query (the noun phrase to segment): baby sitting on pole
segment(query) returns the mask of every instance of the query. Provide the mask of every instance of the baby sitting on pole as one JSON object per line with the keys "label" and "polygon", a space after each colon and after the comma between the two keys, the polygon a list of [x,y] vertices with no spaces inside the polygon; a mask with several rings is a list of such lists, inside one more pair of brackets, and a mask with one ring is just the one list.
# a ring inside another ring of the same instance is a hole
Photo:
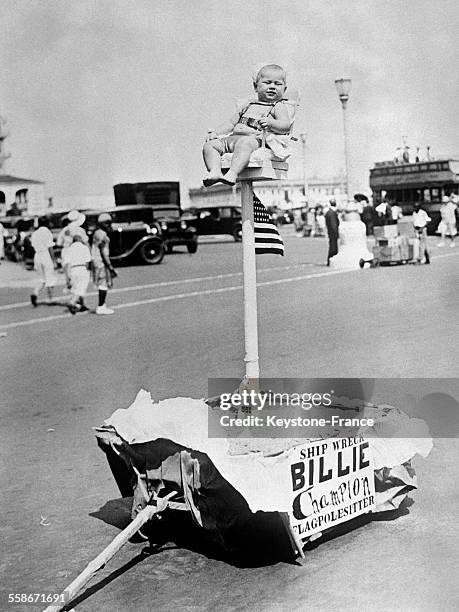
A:
{"label": "baby sitting on pole", "polygon": [[[203,150],[204,162],[209,172],[202,182],[207,187],[220,182],[230,185],[235,185],[238,174],[248,166],[251,154],[263,145],[265,136],[267,146],[272,149],[275,155],[282,155],[282,143],[272,135],[288,135],[292,124],[292,119],[290,115],[288,105],[284,103],[284,95],[286,88],[286,72],[282,67],[276,64],[263,64],[256,68],[253,77],[253,84],[256,94],[256,99],[243,106],[238,113],[233,116],[229,122],[214,130],[208,131]],[[222,175],[221,156],[226,153],[233,153],[230,168],[226,174]]]}

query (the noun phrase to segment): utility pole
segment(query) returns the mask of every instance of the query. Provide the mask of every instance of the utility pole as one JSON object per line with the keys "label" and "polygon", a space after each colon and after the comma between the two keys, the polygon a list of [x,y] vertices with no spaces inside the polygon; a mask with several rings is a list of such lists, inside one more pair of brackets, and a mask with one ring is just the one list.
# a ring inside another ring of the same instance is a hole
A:
{"label": "utility pole", "polygon": [[307,138],[307,134],[301,132],[300,137],[302,144],[302,159],[303,181],[303,193],[306,203],[308,200],[308,195],[309,189],[307,175],[307,156],[306,152]]}

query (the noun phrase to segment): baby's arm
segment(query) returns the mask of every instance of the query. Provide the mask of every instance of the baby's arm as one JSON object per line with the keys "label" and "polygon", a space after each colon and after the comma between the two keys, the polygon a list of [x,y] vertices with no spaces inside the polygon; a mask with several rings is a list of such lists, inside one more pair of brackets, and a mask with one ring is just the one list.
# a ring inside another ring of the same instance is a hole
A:
{"label": "baby's arm", "polygon": [[289,132],[291,124],[291,120],[288,112],[286,104],[278,104],[275,108],[272,116],[263,117],[259,120],[259,124],[262,129],[267,129],[274,133],[281,134],[285,134]]}
{"label": "baby's arm", "polygon": [[206,142],[210,140],[216,139],[220,137],[221,135],[225,135],[232,132],[234,127],[237,123],[239,119],[239,115],[235,114],[229,121],[213,129],[208,130],[206,138]]}

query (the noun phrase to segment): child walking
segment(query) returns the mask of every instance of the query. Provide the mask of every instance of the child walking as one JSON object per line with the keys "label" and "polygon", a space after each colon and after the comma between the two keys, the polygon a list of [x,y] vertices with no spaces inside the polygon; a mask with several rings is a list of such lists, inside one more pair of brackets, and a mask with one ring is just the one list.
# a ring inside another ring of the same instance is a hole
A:
{"label": "child walking", "polygon": [[71,297],[67,306],[72,315],[78,312],[89,311],[84,302],[84,300],[90,279],[90,273],[89,269],[91,260],[91,254],[88,246],[85,242],[84,236],[80,233],[76,233],[73,237],[73,243],[67,248],[66,259],[70,276],[71,290]]}

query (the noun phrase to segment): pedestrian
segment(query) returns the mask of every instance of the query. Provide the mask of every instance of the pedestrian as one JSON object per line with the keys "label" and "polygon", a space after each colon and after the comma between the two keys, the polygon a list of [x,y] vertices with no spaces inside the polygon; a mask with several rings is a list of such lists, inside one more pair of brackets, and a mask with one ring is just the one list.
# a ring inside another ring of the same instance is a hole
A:
{"label": "pedestrian", "polygon": [[336,200],[332,199],[330,201],[330,206],[325,215],[325,222],[327,230],[329,246],[328,251],[327,262],[327,266],[330,266],[330,259],[338,253],[339,220],[337,212],[337,207]]}
{"label": "pedestrian", "polygon": [[0,261],[4,259],[5,255],[4,243],[5,237],[5,229],[2,223],[0,221]]}
{"label": "pedestrian", "polygon": [[455,247],[455,237],[457,233],[456,222],[456,216],[457,206],[456,202],[457,196],[453,195],[443,197],[443,203],[440,209],[441,219],[438,229],[440,233],[441,237],[438,247],[442,247],[445,246],[445,239],[446,235],[449,235],[451,239],[450,247]]}
{"label": "pedestrian", "polygon": [[375,224],[377,213],[376,213],[372,203],[369,202],[368,197],[364,202],[361,217],[362,220],[365,225],[366,229],[366,236],[370,236],[373,235],[373,229]]}
{"label": "pedestrian", "polygon": [[72,243],[72,238],[68,229],[68,226],[70,222],[67,217],[62,220],[62,228],[56,239],[56,245],[61,248],[60,257],[62,270],[64,274],[66,282],[66,286],[64,289],[64,293],[68,293],[71,289],[70,272],[68,264],[66,258],[68,251]]}
{"label": "pedestrian", "polygon": [[72,315],[80,312],[89,311],[84,302],[84,300],[90,279],[90,271],[91,255],[89,247],[85,242],[84,236],[77,232],[73,237],[73,241],[71,245],[67,250],[66,259],[70,274],[71,294],[71,298],[67,306]]}
{"label": "pedestrian", "polygon": [[360,261],[371,262],[373,255],[367,248],[366,233],[366,228],[360,217],[356,205],[350,205],[344,214],[343,219],[339,226],[339,236],[340,242],[339,253],[330,259],[330,265],[336,269],[357,269],[361,266]]}
{"label": "pedestrian", "polygon": [[418,263],[421,263],[422,253],[424,256],[424,264],[430,264],[430,258],[427,246],[427,224],[431,219],[425,210],[421,208],[420,203],[414,203],[414,210],[412,218],[415,231],[419,241]]}
{"label": "pedestrian", "polygon": [[56,266],[54,253],[53,249],[54,245],[53,237],[48,227],[48,221],[46,217],[42,217],[38,219],[38,229],[33,232],[31,238],[31,245],[35,251],[34,258],[34,268],[38,273],[40,278],[30,297],[33,306],[37,308],[38,302],[38,296],[42,288],[46,288],[48,298],[46,303],[51,304],[53,296],[53,288],[56,283],[56,279],[54,271]]}
{"label": "pedestrian", "polygon": [[78,233],[82,239],[81,241],[86,244],[89,244],[89,240],[85,230],[81,227],[85,220],[85,215],[76,210],[71,210],[62,221],[62,225],[63,227],[56,240],[56,244],[61,247],[61,264],[66,280],[66,288],[67,292],[71,289],[70,270],[67,260],[67,254],[68,250],[72,244],[74,235]]}
{"label": "pedestrian", "polygon": [[319,205],[316,209],[315,224],[315,234],[313,235],[320,237],[324,237],[326,233],[326,227],[325,216],[323,207]]}
{"label": "pedestrian", "polygon": [[91,252],[93,271],[93,280],[98,290],[98,305],[96,309],[96,314],[101,315],[110,315],[115,312],[106,306],[106,299],[108,291],[113,285],[112,279],[116,277],[117,274],[111,263],[109,258],[110,250],[110,239],[108,233],[110,231],[112,219],[109,213],[101,213],[98,217],[97,222],[98,226],[93,236]]}
{"label": "pedestrian", "polygon": [[384,199],[375,209],[376,213],[376,220],[375,225],[379,226],[383,226],[388,225],[392,223],[391,207],[388,202]]}
{"label": "pedestrian", "polygon": [[398,220],[403,218],[403,212],[401,207],[395,202],[391,207],[391,215],[393,224],[396,224]]}

